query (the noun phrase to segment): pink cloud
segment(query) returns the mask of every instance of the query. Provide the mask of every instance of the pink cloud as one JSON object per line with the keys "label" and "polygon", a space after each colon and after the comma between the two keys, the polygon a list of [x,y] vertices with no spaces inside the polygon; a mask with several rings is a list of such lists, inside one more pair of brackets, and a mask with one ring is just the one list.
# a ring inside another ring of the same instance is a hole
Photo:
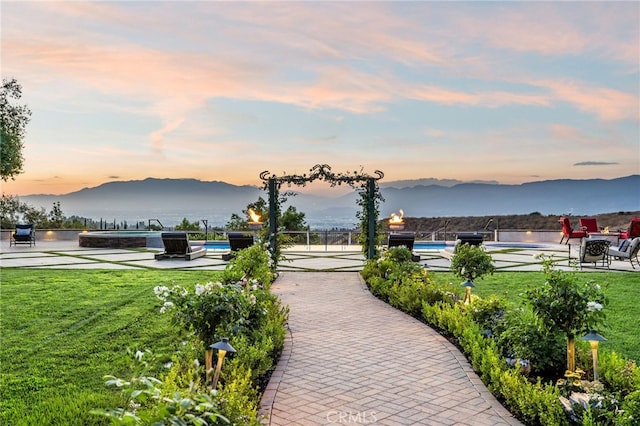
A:
{"label": "pink cloud", "polygon": [[640,119],[640,100],[637,95],[624,92],[604,87],[594,87],[587,84],[574,81],[546,80],[532,81],[530,83],[549,90],[555,100],[572,104],[585,113],[594,114],[603,121],[636,120]]}

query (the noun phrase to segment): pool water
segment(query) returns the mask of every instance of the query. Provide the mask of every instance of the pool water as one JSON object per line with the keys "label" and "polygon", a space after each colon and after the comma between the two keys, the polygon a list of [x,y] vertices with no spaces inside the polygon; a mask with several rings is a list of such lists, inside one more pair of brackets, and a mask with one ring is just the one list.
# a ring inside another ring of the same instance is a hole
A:
{"label": "pool water", "polygon": [[219,240],[221,241],[207,241],[203,244],[206,249],[209,250],[230,250],[230,246],[228,241],[224,240]]}
{"label": "pool water", "polygon": [[448,245],[444,242],[432,241],[416,241],[418,242],[414,242],[414,250],[441,250],[445,249]]}

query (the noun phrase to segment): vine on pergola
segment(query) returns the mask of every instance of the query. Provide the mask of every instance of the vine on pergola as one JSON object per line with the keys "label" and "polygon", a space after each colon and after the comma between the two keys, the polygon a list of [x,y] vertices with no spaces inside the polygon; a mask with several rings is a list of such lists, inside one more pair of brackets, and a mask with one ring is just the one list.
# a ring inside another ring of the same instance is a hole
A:
{"label": "vine on pergola", "polygon": [[279,191],[285,183],[289,188],[293,185],[304,186],[308,183],[319,180],[329,183],[331,187],[338,186],[345,184],[355,189],[360,197],[358,204],[362,209],[356,216],[360,221],[360,233],[357,240],[361,245],[363,253],[370,259],[378,257],[379,253],[377,247],[379,242],[377,225],[379,213],[379,205],[383,200],[376,182],[385,176],[380,170],[374,171],[375,177],[361,171],[359,172],[333,173],[329,165],[323,164],[317,164],[310,169],[308,174],[294,174],[279,176],[264,170],[259,176],[264,183],[264,188],[269,194],[269,246],[274,266],[276,267],[280,252],[277,241],[277,218],[281,214]]}

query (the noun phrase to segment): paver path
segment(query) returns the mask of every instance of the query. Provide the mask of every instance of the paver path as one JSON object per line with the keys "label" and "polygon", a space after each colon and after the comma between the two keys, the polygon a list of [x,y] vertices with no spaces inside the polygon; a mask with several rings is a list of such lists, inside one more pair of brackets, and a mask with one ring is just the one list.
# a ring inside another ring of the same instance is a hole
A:
{"label": "paver path", "polygon": [[367,290],[358,273],[308,273],[284,272],[271,287],[290,308],[290,334],[281,358],[262,400],[262,412],[268,416],[264,423],[274,425],[320,425],[343,424],[412,425],[520,425],[484,387],[462,354],[444,338],[424,324],[378,300]]}

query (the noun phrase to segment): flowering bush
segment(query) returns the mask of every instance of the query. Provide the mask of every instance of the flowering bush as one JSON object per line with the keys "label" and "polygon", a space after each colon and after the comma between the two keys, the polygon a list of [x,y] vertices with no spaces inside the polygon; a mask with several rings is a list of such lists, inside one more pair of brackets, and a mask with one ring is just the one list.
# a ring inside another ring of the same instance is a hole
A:
{"label": "flowering bush", "polygon": [[264,303],[269,296],[268,292],[264,291],[263,286],[255,280],[244,279],[235,283],[229,284],[224,284],[220,282],[209,282],[205,284],[196,284],[193,291],[177,285],[171,288],[164,286],[158,286],[154,288],[154,293],[163,303],[160,312],[165,313],[169,311],[173,311],[173,321],[192,331],[206,344],[219,340],[224,336],[243,334],[257,324],[265,314]]}

